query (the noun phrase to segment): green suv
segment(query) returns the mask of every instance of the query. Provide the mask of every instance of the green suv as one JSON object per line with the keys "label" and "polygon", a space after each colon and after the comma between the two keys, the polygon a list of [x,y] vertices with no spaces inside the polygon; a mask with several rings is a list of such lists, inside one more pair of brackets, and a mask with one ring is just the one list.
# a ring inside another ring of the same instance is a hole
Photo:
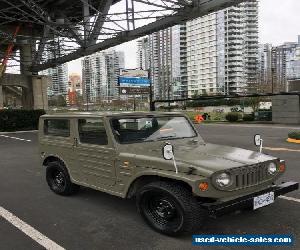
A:
{"label": "green suv", "polygon": [[175,235],[185,231],[195,231],[201,226],[202,220],[208,216],[218,216],[222,214],[246,208],[257,209],[273,203],[276,197],[299,188],[297,182],[289,182],[278,185],[273,184],[286,170],[285,162],[275,157],[244,149],[207,143],[202,138],[188,118],[180,113],[132,112],[129,113],[72,113],[49,115],[45,115],[40,118],[39,129],[39,148],[42,164],[46,169],[46,180],[51,190],[60,195],[70,195],[78,191],[80,186],[84,186],[124,198],[135,198],[138,211],[146,222],[154,229],[164,234]]}

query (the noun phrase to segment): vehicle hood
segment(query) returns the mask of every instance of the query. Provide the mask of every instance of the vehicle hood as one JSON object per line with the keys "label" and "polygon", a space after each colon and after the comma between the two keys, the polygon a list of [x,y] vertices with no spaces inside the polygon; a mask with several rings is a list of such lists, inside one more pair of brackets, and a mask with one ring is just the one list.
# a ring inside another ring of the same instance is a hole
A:
{"label": "vehicle hood", "polygon": [[[276,159],[275,157],[267,155],[257,152],[240,148],[214,144],[206,143],[193,142],[190,140],[176,140],[170,142],[173,146],[175,159],[179,169],[182,172],[191,171],[192,168],[199,171],[202,176],[210,176],[213,172],[255,164]],[[127,153],[134,155],[138,165],[149,165],[156,168],[165,169],[169,166],[170,170],[174,170],[174,164],[172,160],[164,160],[162,153],[162,149],[166,142],[159,141],[161,142],[150,142],[141,144],[137,147],[132,145],[124,147]]]}

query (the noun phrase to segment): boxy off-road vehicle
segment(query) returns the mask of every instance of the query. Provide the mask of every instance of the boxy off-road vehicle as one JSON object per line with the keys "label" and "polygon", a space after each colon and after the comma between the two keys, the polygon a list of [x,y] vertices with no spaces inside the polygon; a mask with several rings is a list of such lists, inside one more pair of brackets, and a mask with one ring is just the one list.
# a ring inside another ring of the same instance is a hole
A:
{"label": "boxy off-road vehicle", "polygon": [[[286,170],[285,162],[277,158],[257,152],[227,146],[205,143],[188,118],[179,113],[134,113],[130,113],[77,113],[45,115],[40,118],[39,131],[39,148],[43,166],[46,168],[46,180],[51,190],[60,195],[69,195],[77,191],[80,186],[88,187],[124,198],[135,197],[138,211],[146,222],[157,231],[170,235],[175,235],[185,231],[194,231],[201,226],[201,222],[207,215],[216,216],[245,208],[257,209],[272,203],[277,196],[298,189],[298,182],[289,182],[278,185],[273,184]],[[256,143],[260,144],[260,138],[256,136]]]}

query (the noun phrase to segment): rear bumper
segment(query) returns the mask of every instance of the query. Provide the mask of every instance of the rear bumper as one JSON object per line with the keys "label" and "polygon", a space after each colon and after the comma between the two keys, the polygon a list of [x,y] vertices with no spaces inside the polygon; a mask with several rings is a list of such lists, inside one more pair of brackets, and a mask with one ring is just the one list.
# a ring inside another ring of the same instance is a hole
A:
{"label": "rear bumper", "polygon": [[299,187],[299,183],[295,182],[286,182],[279,185],[275,185],[267,189],[254,193],[244,196],[240,197],[236,199],[224,202],[203,203],[201,206],[208,211],[210,216],[214,216],[214,217],[229,213],[234,211],[243,209],[251,207],[253,207],[253,198],[262,194],[270,192],[274,192],[274,194],[275,198],[279,196],[293,191],[298,189]]}

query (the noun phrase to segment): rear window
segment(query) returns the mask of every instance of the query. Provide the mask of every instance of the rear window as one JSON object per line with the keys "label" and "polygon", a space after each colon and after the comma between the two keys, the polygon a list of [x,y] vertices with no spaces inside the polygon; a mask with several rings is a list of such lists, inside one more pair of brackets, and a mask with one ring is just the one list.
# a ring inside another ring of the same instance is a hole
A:
{"label": "rear window", "polygon": [[47,135],[65,137],[69,137],[70,135],[70,121],[67,119],[46,119],[48,120],[44,120],[44,134]]}

